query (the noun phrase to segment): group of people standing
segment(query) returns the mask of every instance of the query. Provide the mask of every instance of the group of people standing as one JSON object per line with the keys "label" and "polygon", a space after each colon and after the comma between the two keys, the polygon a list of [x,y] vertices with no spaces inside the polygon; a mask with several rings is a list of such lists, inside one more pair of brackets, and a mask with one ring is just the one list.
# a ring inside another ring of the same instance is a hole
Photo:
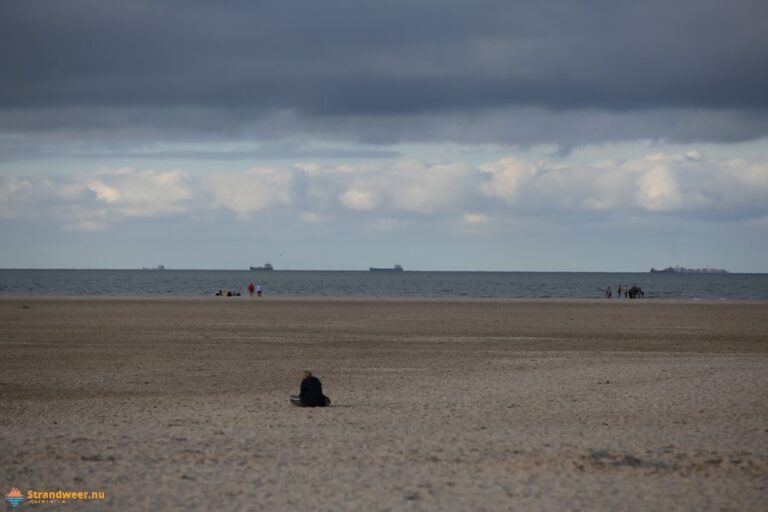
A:
{"label": "group of people standing", "polygon": [[[624,298],[628,298],[632,299],[644,297],[644,293],[642,289],[636,285],[634,285],[630,288],[626,285],[620,285],[617,289],[617,298],[622,298],[623,293]],[[612,298],[612,291],[610,286],[605,289],[604,293],[606,298]]]}
{"label": "group of people standing", "polygon": [[257,284],[255,285],[251,282],[248,286],[247,288],[250,296],[253,297],[255,291],[257,297],[261,297],[263,293],[263,289],[261,284]]}
{"label": "group of people standing", "polygon": [[[262,297],[263,291],[262,285],[260,283],[255,285],[251,282],[247,287],[248,292],[250,297],[254,297],[254,292],[258,297]],[[235,296],[241,296],[240,292],[236,290],[232,291],[223,292],[220,288],[215,295],[218,296],[226,296],[230,297]]]}

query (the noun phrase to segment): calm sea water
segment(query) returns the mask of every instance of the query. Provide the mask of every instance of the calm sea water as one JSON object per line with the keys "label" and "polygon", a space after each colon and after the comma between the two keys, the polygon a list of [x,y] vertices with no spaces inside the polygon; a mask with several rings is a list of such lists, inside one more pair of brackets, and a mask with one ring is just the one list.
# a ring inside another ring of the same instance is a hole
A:
{"label": "calm sea water", "polygon": [[261,283],[266,296],[323,297],[397,297],[548,298],[598,298],[609,285],[615,293],[619,285],[637,285],[644,290],[646,299],[662,298],[685,299],[768,300],[768,274],[685,274],[546,272],[418,272],[376,273],[360,271],[283,271],[265,272],[210,270],[176,270],[154,271],[130,270],[22,270],[0,269],[0,295],[133,296],[211,296],[218,290],[236,290],[246,295],[248,282]]}

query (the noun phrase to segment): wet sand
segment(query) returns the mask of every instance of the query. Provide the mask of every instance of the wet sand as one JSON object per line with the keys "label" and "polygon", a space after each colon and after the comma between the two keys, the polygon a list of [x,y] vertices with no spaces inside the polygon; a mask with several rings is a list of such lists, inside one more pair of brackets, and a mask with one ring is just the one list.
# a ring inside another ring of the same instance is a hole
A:
{"label": "wet sand", "polygon": [[[768,506],[768,302],[589,301],[521,300],[500,301],[302,300],[242,297],[194,299],[0,299],[0,464],[3,489],[64,489],[105,491],[107,502],[66,504],[69,510],[763,510]],[[334,405],[325,409],[296,408],[287,402],[305,368],[319,376]],[[63,505],[35,505],[36,510],[62,510]]]}

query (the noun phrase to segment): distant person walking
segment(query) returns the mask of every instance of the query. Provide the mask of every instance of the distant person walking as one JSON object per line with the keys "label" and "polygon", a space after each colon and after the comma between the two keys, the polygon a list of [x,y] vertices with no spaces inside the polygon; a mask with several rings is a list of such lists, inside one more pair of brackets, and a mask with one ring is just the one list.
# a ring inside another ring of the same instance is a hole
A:
{"label": "distant person walking", "polygon": [[248,286],[248,290],[250,297],[253,297],[255,288],[254,284],[251,281]]}
{"label": "distant person walking", "polygon": [[612,292],[610,286],[606,288],[604,293],[606,298],[611,298],[612,296]]}
{"label": "distant person walking", "polygon": [[257,297],[262,297],[263,289],[262,290],[262,286],[260,283],[256,285],[256,291]]}
{"label": "distant person walking", "polygon": [[290,400],[292,404],[302,407],[323,407],[331,405],[330,399],[323,394],[322,384],[318,378],[312,375],[311,371],[304,371],[302,375],[302,380],[300,386],[300,395],[291,395]]}

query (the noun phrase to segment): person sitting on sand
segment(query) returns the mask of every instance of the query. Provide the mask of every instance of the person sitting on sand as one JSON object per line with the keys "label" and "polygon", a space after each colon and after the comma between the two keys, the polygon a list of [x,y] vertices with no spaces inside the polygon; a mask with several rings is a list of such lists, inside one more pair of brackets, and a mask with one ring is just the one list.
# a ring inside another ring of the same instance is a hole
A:
{"label": "person sitting on sand", "polygon": [[290,400],[294,405],[305,407],[323,407],[331,405],[330,399],[323,394],[322,385],[319,379],[312,375],[311,371],[304,371],[302,375],[303,378],[300,385],[300,395],[291,395]]}

